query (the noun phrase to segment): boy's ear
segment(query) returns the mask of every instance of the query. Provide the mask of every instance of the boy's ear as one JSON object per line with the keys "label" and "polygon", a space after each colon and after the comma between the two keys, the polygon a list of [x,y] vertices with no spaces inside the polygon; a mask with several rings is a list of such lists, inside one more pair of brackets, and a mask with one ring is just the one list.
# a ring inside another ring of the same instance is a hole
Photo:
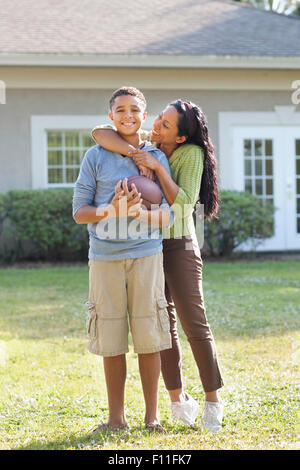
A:
{"label": "boy's ear", "polygon": [[147,111],[144,111],[143,116],[143,120],[144,122],[147,116]]}
{"label": "boy's ear", "polygon": [[113,121],[113,116],[112,112],[109,112],[108,114],[109,118]]}
{"label": "boy's ear", "polygon": [[176,139],[176,143],[180,144],[186,141],[187,139],[187,137],[185,136],[178,136]]}

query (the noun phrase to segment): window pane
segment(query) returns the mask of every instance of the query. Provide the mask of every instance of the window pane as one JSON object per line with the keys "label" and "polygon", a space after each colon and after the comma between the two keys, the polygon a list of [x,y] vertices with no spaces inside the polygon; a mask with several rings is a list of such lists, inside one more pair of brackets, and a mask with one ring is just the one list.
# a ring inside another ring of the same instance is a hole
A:
{"label": "window pane", "polygon": [[296,175],[299,175],[300,177],[300,159],[297,159],[296,162]]}
{"label": "window pane", "polygon": [[48,184],[57,184],[74,183],[76,180],[78,175],[81,162],[86,150],[95,144],[88,129],[80,130],[75,129],[71,130],[51,130],[47,131],[48,155]]}
{"label": "window pane", "polygon": [[83,147],[88,148],[94,146],[96,143],[93,139],[89,133],[84,133],[86,132],[82,133],[82,143]]}
{"label": "window pane", "polygon": [[78,150],[66,150],[66,165],[80,165],[81,157],[81,152]]}
{"label": "window pane", "polygon": [[273,175],[273,163],[271,159],[266,159],[266,175],[271,176]]}
{"label": "window pane", "polygon": [[61,147],[62,145],[62,132],[58,131],[47,131],[47,135],[48,147]]}
{"label": "window pane", "polygon": [[79,167],[77,168],[66,168],[66,183],[74,183],[76,180],[78,176],[79,172]]}
{"label": "window pane", "polygon": [[266,179],[266,194],[268,195],[272,195],[273,193],[273,180],[271,179]]}
{"label": "window pane", "polygon": [[298,217],[297,220],[297,233],[300,233],[300,217]]}
{"label": "window pane", "polygon": [[258,139],[260,140],[255,140],[255,156],[261,156],[262,154],[262,140]]}
{"label": "window pane", "polygon": [[48,183],[63,183],[63,173],[61,168],[56,169],[58,168],[53,169],[49,168],[51,169],[48,169]]}
{"label": "window pane", "polygon": [[298,198],[296,199],[297,203],[297,209],[296,210],[297,214],[299,214],[300,216],[300,198]]}
{"label": "window pane", "polygon": [[255,175],[260,176],[262,175],[262,160],[260,159],[255,161]]}
{"label": "window pane", "polygon": [[246,179],[245,182],[245,191],[250,191],[248,192],[252,193],[252,180],[250,179]]}
{"label": "window pane", "polygon": [[251,156],[251,140],[247,140],[249,139],[245,140],[244,141],[244,156]]}
{"label": "window pane", "polygon": [[54,165],[62,165],[62,151],[60,150],[48,150],[48,164],[49,166]]}
{"label": "window pane", "polygon": [[300,139],[296,139],[295,143],[296,145],[296,155],[299,156],[300,156]]}
{"label": "window pane", "polygon": [[257,179],[255,182],[255,191],[256,195],[262,195],[263,193],[263,180],[261,179]]}
{"label": "window pane", "polygon": [[267,207],[269,204],[269,206],[273,206],[273,198],[268,198],[266,199],[265,199]]}
{"label": "window pane", "polygon": [[273,155],[272,144],[272,140],[265,140],[265,155],[267,156],[271,156]]}
{"label": "window pane", "polygon": [[245,175],[247,176],[251,176],[251,160],[247,159],[245,161]]}
{"label": "window pane", "polygon": [[79,132],[77,131],[66,131],[65,134],[65,146],[68,147],[79,147]]}

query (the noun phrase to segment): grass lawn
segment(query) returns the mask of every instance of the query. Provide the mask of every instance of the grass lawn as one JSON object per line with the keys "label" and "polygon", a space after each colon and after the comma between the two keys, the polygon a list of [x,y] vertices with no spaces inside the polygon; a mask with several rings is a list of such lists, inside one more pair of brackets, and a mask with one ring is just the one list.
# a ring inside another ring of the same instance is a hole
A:
{"label": "grass lawn", "polygon": [[[168,449],[300,449],[297,440],[297,373],[300,350],[299,320],[300,308],[300,263],[295,261],[242,261],[233,263],[210,262],[204,265],[204,292],[208,319],[215,337],[225,385],[220,394],[225,406],[223,429],[217,434],[206,433],[201,429],[199,416],[193,429],[172,422],[167,393],[161,379],[160,390],[160,418],[167,431],[166,435],[152,435],[145,431],[143,423],[144,406],[136,356],[131,348],[127,356],[128,372],[126,390],[126,411],[131,430],[110,432],[89,437],[88,432],[98,423],[107,419],[107,402],[102,360],[88,352],[85,328],[85,303],[88,292],[88,266],[42,266],[27,269],[5,268],[0,270],[0,449]],[[204,395],[186,338],[181,334],[182,341],[185,387],[199,402],[202,409],[204,402]]]}

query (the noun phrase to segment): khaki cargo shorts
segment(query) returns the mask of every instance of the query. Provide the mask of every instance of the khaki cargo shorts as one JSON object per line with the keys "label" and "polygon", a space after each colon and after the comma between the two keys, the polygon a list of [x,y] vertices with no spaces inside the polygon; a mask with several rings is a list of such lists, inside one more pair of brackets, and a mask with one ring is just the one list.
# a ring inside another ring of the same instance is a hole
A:
{"label": "khaki cargo shorts", "polygon": [[115,356],[128,352],[128,343],[129,323],[135,352],[139,354],[152,353],[171,348],[171,340],[169,319],[164,291],[165,287],[165,281],[163,267],[163,254],[162,252],[141,258],[133,258],[113,261],[89,260],[89,293],[87,325],[89,340],[88,348],[90,352],[104,356]]}

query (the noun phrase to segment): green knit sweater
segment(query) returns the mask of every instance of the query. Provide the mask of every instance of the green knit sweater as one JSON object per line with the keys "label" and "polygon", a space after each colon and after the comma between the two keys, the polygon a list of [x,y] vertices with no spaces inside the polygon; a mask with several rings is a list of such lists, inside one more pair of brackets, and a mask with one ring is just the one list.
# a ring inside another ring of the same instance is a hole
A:
{"label": "green knit sweater", "polygon": [[[178,237],[191,234],[194,229],[193,216],[192,216],[195,204],[199,198],[199,194],[203,169],[204,154],[202,148],[196,145],[190,144],[186,144],[177,148],[170,157],[169,162],[172,178],[179,187],[179,191],[175,200],[171,207],[175,215],[175,221],[170,230],[170,238]],[[164,233],[165,229],[163,229],[163,234],[167,239],[167,234]]]}
{"label": "green knit sweater", "polygon": [[[170,157],[169,162],[172,178],[180,188],[175,201],[171,207],[175,216],[174,225],[170,228],[162,228],[162,234],[164,238],[173,238],[191,234],[194,229],[193,214],[194,207],[199,197],[199,194],[203,169],[204,155],[202,147],[192,144],[184,144],[177,148]],[[151,141],[149,131],[141,130],[141,139]],[[92,129],[115,129],[110,125],[100,125]]]}

